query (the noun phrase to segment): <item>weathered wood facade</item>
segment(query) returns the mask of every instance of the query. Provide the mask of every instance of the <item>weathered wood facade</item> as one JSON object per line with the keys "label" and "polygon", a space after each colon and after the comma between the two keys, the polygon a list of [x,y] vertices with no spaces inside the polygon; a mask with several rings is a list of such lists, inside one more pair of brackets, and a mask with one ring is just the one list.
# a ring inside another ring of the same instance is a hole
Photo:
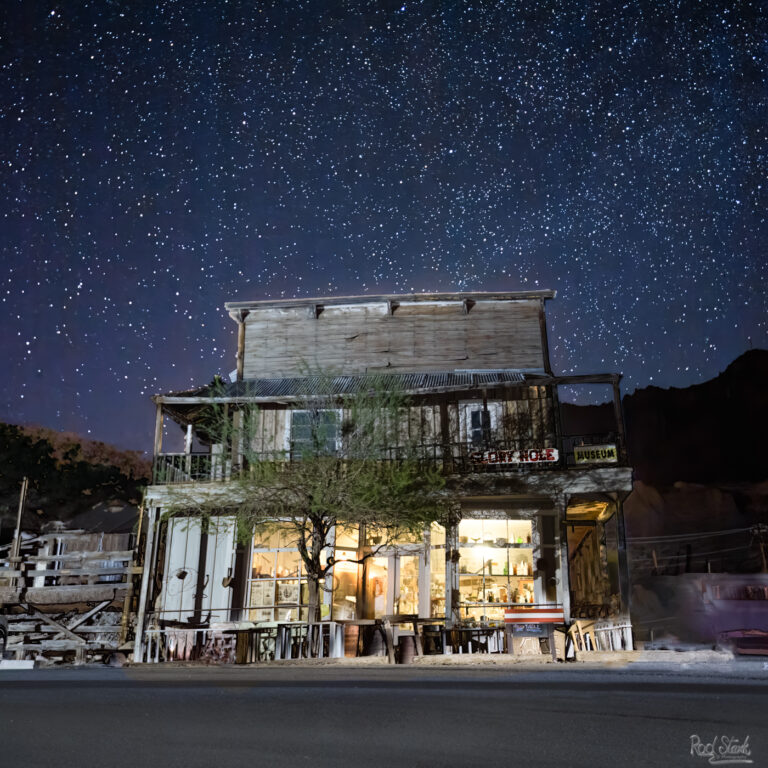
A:
{"label": "weathered wood facade", "polygon": [[[550,368],[544,306],[554,292],[355,297],[229,303],[226,308],[238,325],[237,365],[231,384],[156,397],[155,484],[148,490],[149,522],[136,649],[138,658],[145,626],[157,628],[170,621],[200,621],[206,583],[228,582],[219,606],[208,602],[209,613],[220,620],[297,620],[303,616],[300,568],[279,568],[291,558],[279,545],[243,550],[233,546],[195,583],[187,571],[208,568],[205,554],[186,563],[170,553],[187,549],[161,517],[174,485],[195,483],[195,494],[210,495],[243,467],[242,445],[215,445],[193,451],[194,437],[206,408],[218,403],[234,419],[242,418],[245,406],[258,405],[250,431],[253,452],[292,461],[292,421],[317,386],[318,370],[323,372],[324,385],[340,396],[362,385],[363,377],[374,372],[393,377],[412,402],[400,433],[418,445],[422,459],[435,462],[443,472],[456,509],[453,522],[425,534],[425,541],[380,554],[358,570],[340,567],[331,590],[346,589],[345,601],[328,596],[327,617],[340,619],[363,618],[404,611],[455,625],[463,621],[495,621],[527,604],[557,607],[568,622],[573,616],[627,614],[629,596],[621,505],[631,488],[631,471],[626,462],[618,374],[603,374],[557,377]],[[560,385],[607,385],[613,397],[616,422],[610,433],[571,435],[563,432],[558,397]],[[188,429],[184,452],[163,452],[163,420],[168,417]],[[190,603],[180,612],[173,607],[183,580]],[[344,558],[344,548],[364,546],[336,543],[336,561]],[[264,600],[264,590],[271,590],[273,603]]]}
{"label": "weathered wood facade", "polygon": [[546,341],[543,335],[543,301],[553,295],[550,291],[518,295],[512,302],[503,294],[482,296],[481,300],[461,295],[440,297],[420,296],[353,297],[302,302],[287,301],[227,304],[227,308],[236,321],[244,323],[243,362],[242,375],[244,379],[289,377],[320,369],[346,374],[358,374],[376,371],[401,372],[422,372],[456,370],[510,369],[544,373],[548,368]]}

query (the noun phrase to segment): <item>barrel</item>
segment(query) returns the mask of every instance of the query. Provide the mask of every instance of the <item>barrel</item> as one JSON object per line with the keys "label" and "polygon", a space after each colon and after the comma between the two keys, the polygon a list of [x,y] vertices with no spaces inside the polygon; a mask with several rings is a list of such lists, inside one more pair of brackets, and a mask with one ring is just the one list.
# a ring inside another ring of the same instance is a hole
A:
{"label": "barrel", "polygon": [[386,654],[386,643],[381,628],[377,626],[366,627],[364,639],[364,655],[369,656],[382,656]]}
{"label": "barrel", "polygon": [[412,664],[415,653],[415,638],[412,636],[401,636],[398,645],[398,663],[403,664]]}
{"label": "barrel", "polygon": [[348,624],[344,626],[344,653],[345,657],[356,657],[358,654],[359,626],[357,625]]}

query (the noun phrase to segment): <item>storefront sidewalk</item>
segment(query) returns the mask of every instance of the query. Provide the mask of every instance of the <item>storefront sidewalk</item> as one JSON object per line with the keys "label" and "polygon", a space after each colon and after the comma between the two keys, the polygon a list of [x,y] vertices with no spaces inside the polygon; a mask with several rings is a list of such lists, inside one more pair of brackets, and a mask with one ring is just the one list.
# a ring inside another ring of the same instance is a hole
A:
{"label": "storefront sidewalk", "polygon": [[[410,664],[389,664],[386,656],[371,656],[348,658],[287,659],[243,665],[225,664],[215,664],[198,661],[177,661],[158,664],[128,664],[132,667],[144,669],[195,668],[213,666],[237,669],[274,669],[292,667],[338,667],[351,668],[396,667],[402,669],[409,667],[423,668],[428,667],[527,667],[536,668],[544,666],[575,669],[593,667],[620,667],[633,665],[720,665],[738,662],[730,652],[710,650],[636,650],[632,651],[601,651],[577,652],[576,659],[555,662],[548,654],[535,655],[531,654],[518,655],[477,653],[473,654],[426,655],[414,657]],[[762,659],[750,659],[757,662]]]}

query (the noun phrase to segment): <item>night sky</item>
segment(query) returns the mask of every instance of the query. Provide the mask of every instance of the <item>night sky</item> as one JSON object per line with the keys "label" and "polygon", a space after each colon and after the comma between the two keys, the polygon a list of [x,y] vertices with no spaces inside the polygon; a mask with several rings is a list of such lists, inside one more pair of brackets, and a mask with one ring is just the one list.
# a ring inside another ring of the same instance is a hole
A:
{"label": "night sky", "polygon": [[712,377],[747,348],[768,346],[766,186],[768,111],[768,23],[762,2],[712,2],[385,2],[69,1],[4,0],[0,14],[0,170],[3,274],[0,419],[68,429],[129,448],[149,448],[154,428],[150,394],[197,386],[234,369],[235,327],[222,308],[226,300],[395,292],[556,288],[559,297],[548,305],[551,352],[556,373],[623,371],[625,394],[645,385],[684,386]]}

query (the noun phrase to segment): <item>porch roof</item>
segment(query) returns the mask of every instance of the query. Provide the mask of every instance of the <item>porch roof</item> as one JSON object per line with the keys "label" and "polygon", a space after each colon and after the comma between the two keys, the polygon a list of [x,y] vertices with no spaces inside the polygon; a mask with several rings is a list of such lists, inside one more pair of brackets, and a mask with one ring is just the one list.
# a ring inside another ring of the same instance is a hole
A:
{"label": "porch roof", "polygon": [[368,375],[348,375],[328,377],[320,375],[280,378],[251,379],[234,382],[223,382],[217,386],[213,384],[193,389],[153,396],[154,402],[163,406],[172,416],[184,419],[188,408],[217,403],[262,403],[285,404],[300,402],[306,398],[320,395],[334,397],[355,394],[371,387],[372,378],[385,387],[397,388],[407,395],[424,395],[510,387],[579,384],[616,384],[622,376],[613,373],[567,376],[549,376],[539,371],[501,370],[483,370],[479,371],[451,371],[420,373],[376,373]]}

